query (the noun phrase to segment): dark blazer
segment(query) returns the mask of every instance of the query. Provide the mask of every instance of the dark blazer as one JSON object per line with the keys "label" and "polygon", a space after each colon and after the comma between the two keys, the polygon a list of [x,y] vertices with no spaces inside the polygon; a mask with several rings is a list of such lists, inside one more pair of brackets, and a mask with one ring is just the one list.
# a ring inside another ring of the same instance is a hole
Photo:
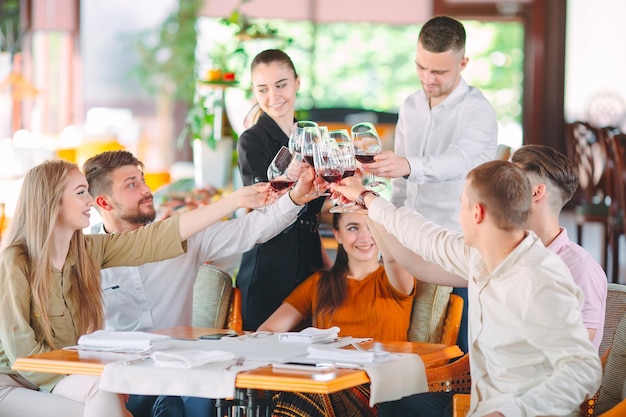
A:
{"label": "dark blazer", "polygon": [[[318,231],[320,212],[326,197],[320,197],[305,206],[295,223],[266,243],[258,244],[251,250],[243,254],[239,271],[236,277],[236,285],[242,292],[242,310],[244,330],[256,330],[281,304],[284,299],[300,283],[316,270],[323,268],[321,240]],[[257,123],[242,134],[238,141],[238,164],[244,185],[267,181],[267,167],[282,145],[287,146],[289,139],[271,117],[263,113]]]}

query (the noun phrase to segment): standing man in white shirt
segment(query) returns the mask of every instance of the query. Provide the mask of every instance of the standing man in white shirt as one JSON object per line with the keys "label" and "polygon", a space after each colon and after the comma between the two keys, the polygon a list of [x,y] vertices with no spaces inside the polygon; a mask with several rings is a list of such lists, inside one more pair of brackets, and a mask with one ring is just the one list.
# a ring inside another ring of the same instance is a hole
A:
{"label": "standing man in white shirt", "polygon": [[[101,270],[101,277],[105,309],[105,326],[106,330],[131,331],[152,331],[177,326],[190,326],[192,322],[192,292],[198,269],[203,263],[247,251],[256,244],[267,241],[294,222],[303,205],[314,197],[306,197],[314,188],[312,184],[313,176],[308,170],[302,176],[294,188],[267,207],[266,212],[255,210],[240,218],[217,223],[187,240],[187,253],[175,258],[134,267],[118,267]],[[83,170],[89,184],[89,191],[104,222],[92,228],[94,233],[116,233],[138,229],[154,220],[156,214],[151,191],[145,183],[142,163],[128,151],[113,151],[99,154],[85,161]],[[138,417],[150,410],[132,410],[134,400],[142,400],[132,395],[128,408]]]}
{"label": "standing man in white shirt", "polygon": [[[396,207],[406,206],[417,211],[429,220],[448,228],[460,230],[458,219],[460,198],[466,174],[481,163],[494,159],[497,145],[497,121],[495,111],[479,89],[467,84],[461,75],[470,60],[465,54],[466,32],[461,22],[448,16],[435,16],[423,25],[418,38],[415,63],[422,88],[409,96],[401,106],[395,134],[395,152],[387,151],[375,157],[375,162],[368,164],[364,167],[378,176],[392,178],[392,189],[391,200]],[[458,288],[453,291],[465,299],[463,319],[458,342],[463,351],[467,351],[467,292],[465,288]]]}

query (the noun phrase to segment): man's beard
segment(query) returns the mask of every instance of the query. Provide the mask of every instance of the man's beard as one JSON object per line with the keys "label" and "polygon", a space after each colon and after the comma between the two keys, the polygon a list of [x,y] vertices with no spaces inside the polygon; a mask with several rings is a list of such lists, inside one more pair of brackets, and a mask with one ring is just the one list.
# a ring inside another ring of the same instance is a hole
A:
{"label": "man's beard", "polygon": [[141,213],[139,212],[132,214],[121,216],[121,219],[129,223],[133,224],[137,224],[144,225],[153,222],[156,216],[155,209],[150,213]]}
{"label": "man's beard", "polygon": [[143,225],[153,222],[156,216],[156,211],[152,205],[150,209],[146,209],[149,211],[142,212],[139,207],[133,212],[129,212],[123,213],[120,217],[120,219],[128,223],[132,224],[136,224]]}

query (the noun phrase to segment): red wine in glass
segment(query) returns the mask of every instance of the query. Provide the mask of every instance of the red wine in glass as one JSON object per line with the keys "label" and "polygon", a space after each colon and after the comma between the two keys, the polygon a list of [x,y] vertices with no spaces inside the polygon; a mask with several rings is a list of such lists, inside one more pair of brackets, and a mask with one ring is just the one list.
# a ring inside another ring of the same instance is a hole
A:
{"label": "red wine in glass", "polygon": [[356,171],[355,169],[345,169],[342,178],[345,178],[350,177],[354,175]]}
{"label": "red wine in glass", "polygon": [[312,154],[310,155],[304,155],[304,158],[307,163],[312,167],[314,166],[314,158]]}
{"label": "red wine in glass", "polygon": [[374,156],[377,154],[355,154],[355,158],[360,162],[364,164],[370,163],[374,162]]}
{"label": "red wine in glass", "polygon": [[326,169],[319,173],[319,174],[325,181],[330,183],[335,182],[341,179],[342,177],[342,173],[340,170],[336,169]]}
{"label": "red wine in glass", "polygon": [[292,186],[295,182],[295,180],[276,179],[278,180],[274,180],[270,181],[271,187],[276,191],[281,191]]}

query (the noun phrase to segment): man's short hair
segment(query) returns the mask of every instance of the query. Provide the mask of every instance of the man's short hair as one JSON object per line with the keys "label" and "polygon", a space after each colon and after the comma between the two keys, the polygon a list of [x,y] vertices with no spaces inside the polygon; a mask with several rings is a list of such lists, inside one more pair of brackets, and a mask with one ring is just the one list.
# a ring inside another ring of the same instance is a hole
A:
{"label": "man's short hair", "polygon": [[138,167],[143,170],[144,166],[142,162],[137,159],[132,153],[122,150],[110,151],[101,153],[90,158],[83,164],[83,170],[89,185],[89,192],[94,198],[101,195],[107,195],[111,193],[112,187],[112,180],[109,174],[117,168],[130,165]]}
{"label": "man's short hair", "polygon": [[519,167],[509,161],[494,160],[480,165],[469,172],[466,180],[471,181],[469,198],[472,203],[480,203],[493,220],[496,227],[505,230],[525,229],[531,204],[532,190],[528,177]]}
{"label": "man's short hair", "polygon": [[535,175],[550,188],[555,191],[551,193],[549,202],[551,206],[559,212],[567,202],[571,199],[579,184],[579,177],[578,170],[574,162],[561,153],[548,146],[538,145],[525,145],[516,150],[512,156],[511,161],[521,167],[523,171],[530,175]]}
{"label": "man's short hair", "polygon": [[451,50],[454,52],[462,51],[465,47],[466,39],[466,33],[463,24],[459,21],[453,18],[446,16],[435,16],[426,22],[423,26],[418,37],[418,41],[427,51],[435,53],[441,53]]}

